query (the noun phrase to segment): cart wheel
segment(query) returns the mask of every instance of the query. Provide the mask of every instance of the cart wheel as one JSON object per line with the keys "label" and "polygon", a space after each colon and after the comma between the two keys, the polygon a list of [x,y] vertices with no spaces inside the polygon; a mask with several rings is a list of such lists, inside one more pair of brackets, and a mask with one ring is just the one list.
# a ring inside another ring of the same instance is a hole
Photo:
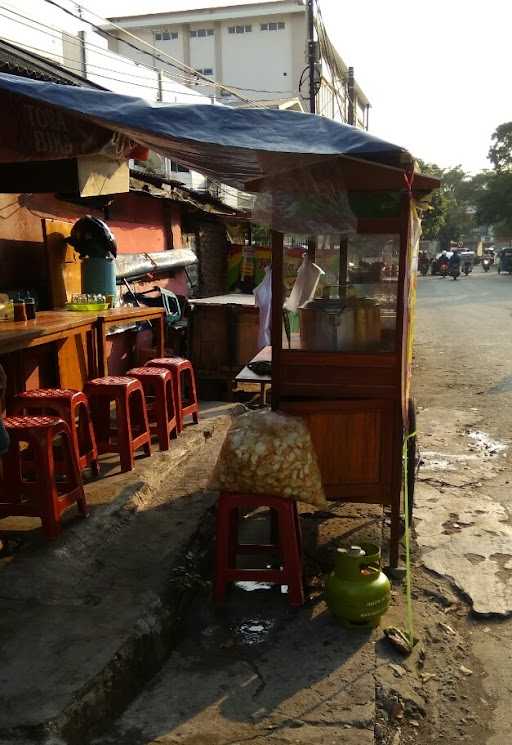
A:
{"label": "cart wheel", "polygon": [[[414,494],[416,475],[419,463],[419,459],[417,456],[417,450],[416,435],[407,439],[407,471],[408,481],[407,485],[408,497],[408,505],[409,527],[412,525],[412,520],[414,505]],[[408,403],[408,412],[409,426],[408,433],[416,432],[416,414],[414,400],[411,398]]]}

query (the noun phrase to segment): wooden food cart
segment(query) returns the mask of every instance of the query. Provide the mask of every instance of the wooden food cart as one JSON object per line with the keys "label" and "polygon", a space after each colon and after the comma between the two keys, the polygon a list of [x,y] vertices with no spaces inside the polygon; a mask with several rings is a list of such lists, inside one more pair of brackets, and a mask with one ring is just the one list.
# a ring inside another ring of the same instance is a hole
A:
{"label": "wooden food cart", "polygon": [[402,460],[404,442],[409,463],[409,502],[411,506],[414,481],[415,425],[414,406],[410,392],[413,320],[417,255],[420,225],[416,209],[416,199],[436,188],[436,181],[404,169],[341,158],[335,166],[337,174],[327,174],[331,184],[341,178],[355,222],[344,235],[331,238],[321,251],[316,235],[309,242],[308,259],[323,270],[325,279],[311,300],[298,308],[300,331],[285,339],[282,321],[284,294],[283,264],[286,253],[282,232],[273,231],[272,265],[272,408],[304,417],[308,424],[319,462],[325,492],[328,500],[381,504],[391,508],[390,564],[397,566],[401,526]]}

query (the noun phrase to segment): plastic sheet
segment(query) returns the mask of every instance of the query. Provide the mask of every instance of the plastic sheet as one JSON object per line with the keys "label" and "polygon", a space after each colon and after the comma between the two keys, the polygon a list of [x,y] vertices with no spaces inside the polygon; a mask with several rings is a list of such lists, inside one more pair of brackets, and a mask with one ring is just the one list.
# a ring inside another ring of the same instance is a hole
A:
{"label": "plastic sheet", "polygon": [[327,506],[316,456],[309,431],[303,419],[265,410],[245,414],[237,418],[227,434],[216,467],[211,487],[224,491],[275,496],[293,499],[311,504],[319,508]]}

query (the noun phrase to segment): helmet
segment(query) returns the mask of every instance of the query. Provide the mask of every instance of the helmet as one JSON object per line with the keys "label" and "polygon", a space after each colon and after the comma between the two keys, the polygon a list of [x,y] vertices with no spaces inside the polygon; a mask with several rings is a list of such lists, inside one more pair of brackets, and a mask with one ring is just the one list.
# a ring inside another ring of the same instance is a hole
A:
{"label": "helmet", "polygon": [[79,254],[80,258],[93,257],[97,257],[109,259],[115,258],[117,254],[117,244],[114,236],[106,223],[99,219],[90,215],[86,215],[75,222],[71,230],[70,236],[66,241],[72,245]]}

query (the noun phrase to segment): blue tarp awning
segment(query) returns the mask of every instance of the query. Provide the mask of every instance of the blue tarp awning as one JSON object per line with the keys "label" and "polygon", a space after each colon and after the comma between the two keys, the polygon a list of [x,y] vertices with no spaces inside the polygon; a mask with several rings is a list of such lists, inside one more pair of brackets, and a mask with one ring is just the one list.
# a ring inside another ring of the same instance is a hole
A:
{"label": "blue tarp awning", "polygon": [[51,160],[101,152],[111,156],[126,157],[134,141],[204,174],[241,189],[252,190],[261,179],[269,180],[280,174],[345,159],[388,166],[399,171],[411,170],[413,159],[405,149],[375,137],[365,131],[321,117],[292,111],[260,109],[241,109],[212,105],[191,105],[150,103],[142,99],[105,91],[33,80],[0,73],[0,100],[7,132],[0,145],[0,162],[23,160]]}

